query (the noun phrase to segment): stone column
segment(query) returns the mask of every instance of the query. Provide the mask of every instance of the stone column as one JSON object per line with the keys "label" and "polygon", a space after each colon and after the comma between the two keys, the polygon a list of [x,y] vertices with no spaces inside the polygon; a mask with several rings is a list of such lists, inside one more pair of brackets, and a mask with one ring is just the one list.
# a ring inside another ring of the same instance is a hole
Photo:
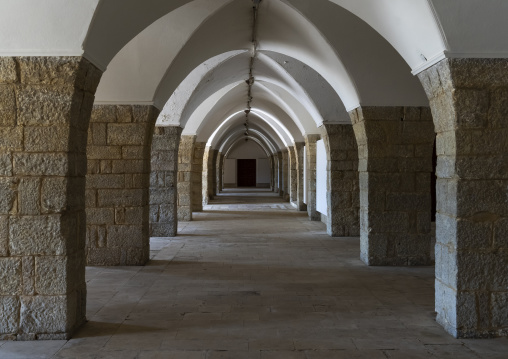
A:
{"label": "stone column", "polygon": [[278,193],[279,189],[278,188],[278,159],[277,154],[273,154],[271,155],[272,159],[272,173],[273,191],[276,193]]}
{"label": "stone column", "polygon": [[304,201],[304,160],[305,162],[304,155],[304,149],[305,143],[295,143],[294,150],[297,163],[297,198],[296,203],[298,211],[307,211],[307,207]]}
{"label": "stone column", "polygon": [[335,237],[358,236],[360,232],[359,206],[358,163],[358,149],[356,144],[354,131],[352,126],[348,124],[333,124],[330,123],[321,125],[322,136],[328,156],[327,170],[328,174],[327,185],[327,201],[328,205],[327,220],[327,232],[330,236]]}
{"label": "stone column", "polygon": [[507,335],[508,331],[508,204],[507,199],[508,177],[508,59],[446,59],[418,75],[430,100],[437,139],[438,161],[437,165],[436,272],[436,304],[437,320],[448,332],[457,337],[481,337]]}
{"label": "stone column", "polygon": [[288,149],[286,148],[281,152],[282,158],[282,194],[284,201],[288,201],[290,200],[289,185],[290,184],[289,179],[289,162]]}
{"label": "stone column", "polygon": [[298,200],[297,196],[298,186],[298,181],[297,174],[298,176],[297,167],[297,162],[295,150],[294,146],[289,146],[288,149],[288,181],[289,199],[290,203],[296,207],[298,206]]}
{"label": "stone column", "polygon": [[86,216],[85,211],[86,144],[88,127],[95,92],[102,73],[82,57],[0,57],[0,340],[69,339],[73,332],[85,322],[86,304],[85,259]]}
{"label": "stone column", "polygon": [[206,143],[204,142],[195,142],[194,147],[192,168],[191,177],[191,188],[192,212],[201,212],[203,209],[203,163],[205,151]]}
{"label": "stone column", "polygon": [[306,168],[307,172],[307,210],[310,221],[321,221],[321,217],[320,213],[316,209],[316,142],[320,139],[320,135],[305,135],[306,158],[307,164]]}
{"label": "stone column", "polygon": [[218,182],[217,177],[217,166],[216,168],[217,159],[219,155],[219,151],[217,150],[213,150],[213,155],[212,159],[211,164],[210,163],[212,173],[211,178],[211,185],[210,198],[214,198],[217,194],[217,186]]}
{"label": "stone column", "polygon": [[217,168],[216,172],[217,184],[217,193],[218,193],[222,192],[223,188],[223,171],[224,155],[220,152],[218,152],[216,163],[216,168]]}
{"label": "stone column", "polygon": [[278,192],[281,197],[285,196],[284,195],[283,178],[283,156],[281,151],[277,152],[278,174]]}
{"label": "stone column", "polygon": [[361,259],[369,265],[431,265],[430,247],[431,239],[431,202],[430,179],[432,168],[432,158],[434,135],[431,112],[429,108],[379,107],[363,107],[350,112],[359,149],[360,190]]}
{"label": "stone column", "polygon": [[93,107],[87,147],[88,171],[86,184],[87,214],[87,264],[92,265],[143,265],[149,260],[149,209],[150,163],[151,142],[153,130],[159,112],[154,106],[121,106],[107,105]]}
{"label": "stone column", "polygon": [[178,199],[177,188],[178,166],[178,150],[182,128],[173,126],[174,127],[155,127],[152,141],[151,164],[150,189],[150,237],[173,237],[177,235],[178,220],[177,219],[177,203]]}
{"label": "stone column", "polygon": [[178,155],[178,175],[177,190],[178,196],[177,207],[178,221],[192,221],[192,208],[191,206],[192,202],[191,179],[193,160],[194,144],[197,136],[187,135],[182,135],[181,137]]}
{"label": "stone column", "polygon": [[215,162],[217,155],[218,151],[213,149],[207,146],[204,151],[203,160],[202,183],[202,204],[207,205],[209,200],[212,199],[215,194],[215,186],[216,188],[215,179],[216,175],[215,170]]}

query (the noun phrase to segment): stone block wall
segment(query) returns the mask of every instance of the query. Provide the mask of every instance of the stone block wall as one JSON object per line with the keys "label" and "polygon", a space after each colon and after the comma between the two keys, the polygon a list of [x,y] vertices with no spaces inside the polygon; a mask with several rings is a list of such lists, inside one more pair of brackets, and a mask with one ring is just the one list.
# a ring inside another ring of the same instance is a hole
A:
{"label": "stone block wall", "polygon": [[431,239],[431,199],[430,178],[432,170],[432,161],[433,145],[435,136],[430,108],[396,107],[362,107],[350,112],[358,145],[359,159],[360,185],[361,259],[369,265],[431,265],[430,247]]}
{"label": "stone block wall", "polygon": [[320,213],[316,209],[316,142],[321,139],[319,135],[305,135],[306,159],[307,162],[306,166],[307,176],[306,174],[307,182],[307,210],[310,221],[320,221],[321,217]]}
{"label": "stone block wall", "polygon": [[0,62],[0,315],[0,340],[68,339],[77,328],[85,322],[86,304],[85,261],[85,190],[87,130],[95,92],[102,73],[82,57],[1,57]]}
{"label": "stone block wall", "polygon": [[282,196],[285,201],[289,201],[290,199],[290,191],[289,184],[290,186],[289,173],[290,175],[289,166],[289,160],[288,149],[286,148],[281,152],[282,158],[282,162],[281,160],[282,166],[282,187],[281,185],[282,191]]}
{"label": "stone block wall", "polygon": [[87,149],[88,167],[86,182],[87,242],[87,264],[92,265],[144,265],[149,257],[149,199],[151,142],[153,130],[159,111],[154,106],[132,106],[98,105],[93,108],[90,124]]}
{"label": "stone block wall", "polygon": [[288,183],[289,195],[289,200],[296,208],[298,205],[298,179],[297,162],[295,150],[294,146],[288,146],[288,162],[289,166],[288,175],[289,185]]}
{"label": "stone block wall", "polygon": [[429,97],[435,126],[438,159],[437,168],[436,264],[436,304],[437,320],[448,332],[457,337],[475,337],[504,336],[508,334],[508,106],[508,59],[446,59],[418,75]]}
{"label": "stone block wall", "polygon": [[216,162],[218,151],[213,149],[207,146],[204,151],[203,161],[202,182],[202,200],[203,205],[209,204],[208,201],[213,198],[216,192]]}
{"label": "stone block wall", "polygon": [[177,189],[178,165],[178,152],[180,137],[182,130],[180,127],[155,127],[152,141],[151,162],[150,189],[150,237],[176,237],[178,224],[177,215],[177,202],[178,198]]}
{"label": "stone block wall", "polygon": [[278,192],[280,196],[283,196],[284,192],[283,183],[283,159],[282,152],[277,152],[278,173]]}
{"label": "stone block wall", "polygon": [[295,143],[294,149],[295,151],[296,164],[297,176],[297,199],[296,203],[298,211],[307,211],[307,207],[304,203],[304,160],[305,162],[304,153],[304,149],[305,143]]}
{"label": "stone block wall", "polygon": [[326,217],[327,231],[329,235],[335,237],[356,236],[360,235],[359,202],[358,157],[358,150],[352,125],[344,124],[332,124],[330,123],[321,125],[322,136],[328,156],[327,171],[328,171],[327,194],[328,211]]}
{"label": "stone block wall", "polygon": [[218,152],[216,162],[215,161],[216,169],[216,194],[222,192],[223,186],[223,171],[224,155],[220,152]]}
{"label": "stone block wall", "polygon": [[178,175],[177,190],[178,196],[177,207],[178,221],[192,221],[192,202],[191,179],[193,160],[194,145],[196,136],[183,135],[181,137],[178,155]]}
{"label": "stone block wall", "polygon": [[191,170],[191,191],[192,211],[199,212],[203,210],[203,174],[204,158],[206,143],[204,142],[195,142],[194,146],[192,167]]}

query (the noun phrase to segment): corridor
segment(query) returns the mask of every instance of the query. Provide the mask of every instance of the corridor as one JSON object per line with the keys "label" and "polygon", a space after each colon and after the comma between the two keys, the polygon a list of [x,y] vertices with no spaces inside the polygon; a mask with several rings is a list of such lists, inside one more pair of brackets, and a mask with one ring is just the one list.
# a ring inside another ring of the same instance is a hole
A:
{"label": "corridor", "polygon": [[0,342],[0,358],[95,358],[144,359],[167,358],[189,359],[248,358],[264,359],[407,358],[506,358],[508,343],[506,338],[490,340],[455,340],[434,321],[434,267],[368,267],[359,260],[359,238],[332,238],[327,235],[324,223],[309,221],[305,212],[298,212],[271,191],[254,189],[236,190],[228,189],[209,203],[201,213],[195,213],[193,222],[180,222],[179,236],[171,239],[151,238],[151,260],[145,267],[87,267],[87,317],[89,321],[70,341]]}

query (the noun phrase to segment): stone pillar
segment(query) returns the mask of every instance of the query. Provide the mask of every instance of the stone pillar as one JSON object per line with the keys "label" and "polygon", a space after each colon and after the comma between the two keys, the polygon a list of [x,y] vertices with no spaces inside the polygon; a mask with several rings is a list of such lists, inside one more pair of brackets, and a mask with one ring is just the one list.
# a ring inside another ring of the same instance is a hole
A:
{"label": "stone pillar", "polygon": [[435,285],[437,321],[450,333],[457,337],[481,337],[507,335],[508,331],[508,206],[507,202],[508,168],[508,59],[446,59],[418,75],[430,100],[437,138],[437,162],[436,275]]}
{"label": "stone pillar", "polygon": [[316,209],[316,142],[320,139],[320,135],[305,135],[306,158],[307,164],[306,166],[307,176],[307,210],[310,221],[321,221],[321,217],[320,213]]}
{"label": "stone pillar", "polygon": [[277,152],[278,174],[278,192],[281,197],[285,196],[284,195],[283,178],[283,156],[281,151]]}
{"label": "stone pillar", "polygon": [[216,163],[216,168],[217,168],[216,172],[216,176],[217,180],[216,179],[217,187],[217,193],[218,193],[222,192],[223,188],[223,171],[224,155],[220,152],[219,151],[217,156]]}
{"label": "stone pillar", "polygon": [[294,146],[289,146],[288,149],[288,180],[289,200],[293,206],[298,207],[297,189],[298,190],[297,166],[297,162],[295,150]]}
{"label": "stone pillar", "polygon": [[358,166],[358,149],[356,144],[354,131],[352,126],[348,124],[333,124],[330,123],[321,125],[322,136],[328,156],[327,169],[328,174],[327,185],[327,201],[328,205],[327,220],[327,232],[330,236],[335,237],[357,236],[360,234],[359,203]]}
{"label": "stone pillar", "polygon": [[305,162],[304,155],[304,149],[305,143],[295,143],[294,149],[296,158],[297,166],[297,198],[296,203],[298,211],[307,211],[307,207],[304,201],[304,160]]}
{"label": "stone pillar", "polygon": [[434,138],[434,132],[430,108],[378,107],[363,107],[350,112],[359,149],[360,190],[361,259],[369,265],[431,265],[430,247],[431,239],[431,202],[430,179],[432,168],[432,157]]}
{"label": "stone pillar", "polygon": [[277,194],[279,190],[278,185],[278,157],[276,153],[271,155],[272,159],[272,173],[273,191]]}
{"label": "stone pillar", "polygon": [[0,57],[0,340],[69,339],[73,332],[85,322],[86,304],[85,259],[86,215],[85,210],[86,142],[90,115],[101,72],[82,57]]}
{"label": "stone pillar", "polygon": [[219,151],[217,150],[213,150],[213,155],[211,163],[211,168],[212,172],[211,179],[211,185],[210,198],[214,198],[217,194],[218,193],[217,188],[218,181],[217,176],[217,166],[216,168],[217,159],[219,155]]}
{"label": "stone pillar", "polygon": [[286,148],[282,152],[281,151],[282,159],[282,196],[285,202],[290,200],[289,185],[290,184],[289,179],[289,162],[288,149]]}
{"label": "stone pillar", "polygon": [[93,107],[88,139],[87,157],[88,161],[88,171],[86,183],[87,241],[87,264],[92,265],[143,265],[149,260],[149,209],[150,159],[152,132],[159,112],[154,106],[122,106],[107,105]]}
{"label": "stone pillar", "polygon": [[182,135],[178,152],[178,173],[177,192],[178,196],[177,207],[178,221],[192,221],[192,208],[191,206],[192,202],[191,179],[193,160],[194,144],[197,136],[187,135]]}
{"label": "stone pillar", "polygon": [[174,127],[155,127],[152,141],[151,164],[150,189],[150,237],[176,237],[178,224],[177,215],[177,203],[178,199],[177,188],[178,166],[178,150],[182,128],[173,126]]}
{"label": "stone pillar", "polygon": [[194,146],[193,157],[192,169],[191,176],[191,188],[192,196],[191,194],[192,212],[201,212],[203,209],[203,163],[205,151],[206,143],[204,142],[195,142]]}
{"label": "stone pillar", "polygon": [[209,200],[212,199],[215,193],[215,175],[215,162],[217,155],[218,151],[213,149],[207,146],[204,151],[203,160],[202,183],[202,204],[207,205]]}

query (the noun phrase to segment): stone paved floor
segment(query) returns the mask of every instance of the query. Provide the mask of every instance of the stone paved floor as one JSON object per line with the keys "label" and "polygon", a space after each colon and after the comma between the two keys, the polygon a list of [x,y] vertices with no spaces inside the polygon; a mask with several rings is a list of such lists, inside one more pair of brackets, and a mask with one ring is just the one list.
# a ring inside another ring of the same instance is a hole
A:
{"label": "stone paved floor", "polygon": [[0,358],[96,358],[147,359],[162,358],[199,359],[254,358],[258,359],[413,358],[508,358],[508,340],[504,338],[492,340],[455,340],[444,332],[434,321],[433,304],[433,268],[403,268],[367,267],[358,260],[359,238],[333,239],[326,236],[324,224],[308,221],[305,214],[296,212],[287,204],[266,192],[246,191],[241,198],[230,191],[195,215],[195,221],[182,223],[179,237],[172,239],[152,239],[152,261],[144,267],[88,268],[88,323],[69,341],[23,342],[0,342]]}

